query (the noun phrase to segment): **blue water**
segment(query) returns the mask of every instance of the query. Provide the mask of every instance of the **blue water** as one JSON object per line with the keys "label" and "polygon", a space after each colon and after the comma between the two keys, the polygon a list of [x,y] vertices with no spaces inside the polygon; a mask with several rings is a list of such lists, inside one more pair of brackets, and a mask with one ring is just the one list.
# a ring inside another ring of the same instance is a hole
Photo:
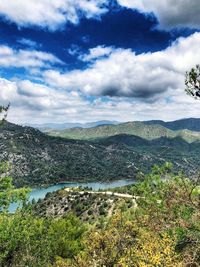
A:
{"label": "blue water", "polygon": [[[44,199],[45,195],[49,192],[53,192],[63,188],[78,187],[80,186],[85,187],[89,187],[93,189],[94,190],[100,190],[98,189],[105,190],[111,188],[119,187],[134,184],[135,182],[135,180],[129,180],[123,179],[125,180],[120,180],[108,182],[97,182],[79,183],[81,182],[73,183],[62,183],[51,186],[47,188],[40,188],[32,190],[30,194],[29,195],[29,199],[27,200],[32,201],[33,199],[36,201],[38,201],[40,199]],[[12,203],[9,208],[9,212],[11,212],[11,213],[15,211],[19,205],[16,203]]]}

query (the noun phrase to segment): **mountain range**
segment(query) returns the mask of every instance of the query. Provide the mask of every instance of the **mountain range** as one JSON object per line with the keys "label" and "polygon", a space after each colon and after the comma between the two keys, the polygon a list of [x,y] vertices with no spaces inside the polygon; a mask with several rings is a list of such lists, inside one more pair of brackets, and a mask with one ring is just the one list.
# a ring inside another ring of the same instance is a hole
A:
{"label": "mountain range", "polygon": [[[27,126],[35,128],[45,132],[53,130],[62,130],[74,128],[92,128],[97,126],[108,125],[115,125],[122,124],[118,121],[115,121],[104,120],[100,121],[84,123],[54,123],[34,124],[26,124],[23,126]],[[200,119],[198,118],[187,118],[183,119],[172,121],[167,122],[160,120],[140,121],[148,125],[160,125],[166,128],[173,130],[181,130],[186,129],[191,131],[195,131],[199,132],[200,130]]]}
{"label": "mountain range", "polygon": [[[200,143],[199,132],[183,131],[179,132],[179,136],[175,130],[175,132],[159,125],[148,125],[139,122],[122,124],[115,126],[100,126],[89,129],[77,129],[80,131],[91,131],[82,136],[82,138],[91,140],[77,140],[66,138],[51,136],[31,127],[21,126],[6,122],[0,129],[0,161],[8,161],[11,166],[10,173],[13,177],[15,185],[19,187],[26,185],[33,187],[40,186],[45,186],[59,182],[74,181],[87,181],[92,180],[107,181],[126,178],[136,178],[140,172],[147,173],[154,164],[162,164],[167,161],[174,163],[174,170],[183,170],[192,175],[199,171]],[[83,133],[78,132],[78,138]],[[126,128],[126,133],[121,130]],[[138,134],[133,135],[133,130]],[[190,140],[186,142],[188,135]],[[95,140],[94,136],[98,136]]]}
{"label": "mountain range", "polygon": [[[151,140],[163,137],[171,138],[180,137],[186,141],[190,143],[195,141],[200,140],[200,132],[196,131],[192,131],[185,128],[186,124],[184,122],[182,128],[180,122],[174,122],[173,127],[176,128],[180,128],[177,130],[172,130],[160,124],[166,124],[161,121],[157,121],[141,122],[135,121],[137,122],[129,122],[116,125],[104,125],[98,126],[91,128],[74,128],[62,130],[56,130],[49,132],[50,135],[73,139],[84,140],[94,140],[99,138],[103,138],[116,135],[123,134],[134,135],[140,137],[147,140]],[[200,124],[200,120],[198,120],[199,126]]]}

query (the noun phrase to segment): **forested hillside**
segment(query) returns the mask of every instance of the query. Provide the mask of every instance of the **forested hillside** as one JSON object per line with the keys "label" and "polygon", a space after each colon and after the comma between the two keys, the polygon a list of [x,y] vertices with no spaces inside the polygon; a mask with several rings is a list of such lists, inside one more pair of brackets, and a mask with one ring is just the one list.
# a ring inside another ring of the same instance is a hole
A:
{"label": "forested hillside", "polygon": [[198,118],[190,118],[186,119],[182,119],[174,121],[167,122],[159,120],[145,121],[144,123],[147,125],[160,125],[172,130],[182,130],[186,129],[192,131],[200,132],[200,119]]}
{"label": "forested hillside", "polygon": [[44,134],[39,131],[29,127],[23,127],[6,122],[0,129],[0,157],[1,161],[8,161],[11,166],[11,173],[14,178],[14,184],[18,186],[30,185],[31,186],[47,185],[65,181],[78,181],[99,180],[106,181],[124,178],[136,178],[139,172],[148,172],[154,163],[161,164],[166,161],[173,162],[175,170],[184,169],[187,173],[192,175],[198,171],[199,166],[198,162],[200,150],[200,143],[197,141],[193,143],[188,143],[179,137],[175,138],[168,138],[164,137],[148,141],[136,136],[123,134],[91,141],[80,141],[57,137],[52,137]]}

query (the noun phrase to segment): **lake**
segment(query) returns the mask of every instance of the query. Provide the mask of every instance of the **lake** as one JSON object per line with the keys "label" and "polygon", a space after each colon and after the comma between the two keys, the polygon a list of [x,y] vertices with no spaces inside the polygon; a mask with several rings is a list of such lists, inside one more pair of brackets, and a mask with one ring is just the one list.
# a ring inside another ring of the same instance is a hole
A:
{"label": "lake", "polygon": [[[51,186],[44,188],[33,189],[29,195],[29,201],[32,201],[33,199],[36,201],[38,201],[40,199],[44,199],[45,195],[50,192],[53,192],[59,190],[63,188],[78,187],[80,186],[85,187],[89,187],[93,189],[94,190],[100,190],[98,189],[105,190],[110,188],[114,188],[129,185],[133,184],[137,181],[133,180],[121,179],[123,180],[119,180],[108,182],[91,182],[83,183],[79,182],[75,183],[70,182],[66,183],[61,183]],[[9,208],[9,212],[13,212],[17,209],[18,205],[17,203],[12,203]]]}

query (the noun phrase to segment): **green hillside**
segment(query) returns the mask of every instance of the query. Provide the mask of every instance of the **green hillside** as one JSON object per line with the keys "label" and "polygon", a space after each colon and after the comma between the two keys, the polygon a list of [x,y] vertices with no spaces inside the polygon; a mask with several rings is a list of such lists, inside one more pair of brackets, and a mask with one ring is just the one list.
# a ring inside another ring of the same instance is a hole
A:
{"label": "green hillside", "polygon": [[[49,136],[39,131],[29,127],[23,127],[9,123],[5,123],[0,129],[0,160],[9,162],[12,168],[10,172],[14,178],[14,184],[18,186],[23,186],[25,185],[34,186],[48,185],[68,181],[106,181],[126,178],[136,178],[139,171],[147,173],[154,164],[162,164],[166,161],[174,163],[175,169],[181,168],[190,174],[197,172],[199,167],[200,143],[197,142],[189,144],[180,137],[172,138],[163,137],[152,140],[147,140],[137,136],[123,134],[89,141],[79,140],[72,140],[64,138]],[[101,129],[101,126],[93,129],[94,130]],[[153,125],[152,129],[156,128]]]}
{"label": "green hillside", "polygon": [[171,121],[167,122],[159,120],[145,121],[144,123],[148,125],[161,125],[169,129],[174,130],[181,130],[186,129],[192,131],[200,132],[200,119],[198,118],[185,118],[187,119],[182,119],[174,121]]}
{"label": "green hillside", "polygon": [[156,138],[165,137],[170,138],[181,137],[188,142],[193,142],[200,139],[200,132],[193,132],[188,130],[184,130],[174,131],[166,128],[160,125],[148,125],[144,123],[140,122],[130,122],[117,125],[110,125],[100,126],[88,129],[78,128],[67,129],[62,131],[52,131],[50,134],[54,136],[59,136],[61,137],[82,140],[92,140],[98,138],[107,137],[120,134],[125,134],[138,136],[144,139],[149,140],[158,139]]}

